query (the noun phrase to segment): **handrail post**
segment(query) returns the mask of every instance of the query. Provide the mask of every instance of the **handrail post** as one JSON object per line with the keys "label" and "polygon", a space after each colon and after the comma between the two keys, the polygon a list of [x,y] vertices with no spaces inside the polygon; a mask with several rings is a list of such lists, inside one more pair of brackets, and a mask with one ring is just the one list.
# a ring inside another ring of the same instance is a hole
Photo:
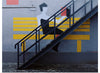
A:
{"label": "handrail post", "polygon": [[[86,5],[85,5],[85,14],[86,16]],[[87,3],[86,2],[86,0],[85,0],[85,4]]]}
{"label": "handrail post", "polygon": [[56,36],[56,15],[54,15],[54,40]]}
{"label": "handrail post", "polygon": [[[69,29],[71,26],[71,16],[69,19]],[[71,14],[71,6],[69,7],[70,9],[70,16]]]}
{"label": "handrail post", "polygon": [[17,44],[17,68],[19,68],[19,44]]}
{"label": "handrail post", "polygon": [[74,24],[74,0],[73,1],[73,26]]}
{"label": "handrail post", "polygon": [[[23,42],[23,53],[25,50],[25,42]],[[23,55],[23,63],[25,63],[25,52]]]}
{"label": "handrail post", "polygon": [[92,0],[91,1],[91,11],[93,7],[93,5],[92,2],[93,4]]}
{"label": "handrail post", "polygon": [[36,31],[36,47],[35,52],[37,55],[37,28]]}
{"label": "handrail post", "polygon": [[[40,30],[39,28],[38,37],[38,41],[40,38]],[[40,51],[40,42],[39,40],[38,47],[38,51]]]}

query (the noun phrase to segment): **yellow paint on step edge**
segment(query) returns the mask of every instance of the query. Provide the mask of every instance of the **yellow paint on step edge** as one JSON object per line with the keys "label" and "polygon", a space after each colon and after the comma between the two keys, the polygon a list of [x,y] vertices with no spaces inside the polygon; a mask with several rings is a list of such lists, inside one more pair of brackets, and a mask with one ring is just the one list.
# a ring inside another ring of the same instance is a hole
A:
{"label": "yellow paint on step edge", "polygon": [[26,50],[26,42],[24,42],[23,44],[22,42],[21,50],[22,52]]}
{"label": "yellow paint on step edge", "polygon": [[[90,40],[90,35],[69,35],[67,36],[62,40]],[[13,39],[20,39],[24,38],[27,34],[13,34]],[[54,35],[49,35],[45,37],[44,40],[53,40],[54,39]],[[36,35],[34,35],[28,39],[33,40],[34,39],[35,41],[35,37]],[[44,36],[42,33],[40,36],[40,38]],[[37,35],[37,36],[38,36],[39,35]],[[38,39],[38,38],[37,37],[37,39]]]}
{"label": "yellow paint on step edge", "polygon": [[77,40],[77,52],[81,52],[81,40]]}

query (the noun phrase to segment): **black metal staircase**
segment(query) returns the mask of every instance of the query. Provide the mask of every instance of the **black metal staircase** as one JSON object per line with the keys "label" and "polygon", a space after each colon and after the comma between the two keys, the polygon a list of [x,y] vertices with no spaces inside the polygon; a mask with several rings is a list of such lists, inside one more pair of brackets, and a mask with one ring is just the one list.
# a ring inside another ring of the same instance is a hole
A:
{"label": "black metal staircase", "polygon": [[[52,21],[54,22],[53,26],[54,24],[54,29],[52,29],[46,33],[46,34],[41,37],[40,34],[41,29],[42,29],[41,25],[36,28],[36,29],[32,31],[17,43],[15,44],[15,48],[17,48],[17,63],[18,69],[25,69],[27,68],[36,61],[42,56],[52,49],[55,46],[65,37],[75,30],[77,28],[84,22],[98,12],[98,8],[97,4],[95,7],[93,7],[92,0],[90,0],[85,3],[80,7],[76,10],[74,8],[75,1],[73,0],[71,1],[58,11],[47,20],[47,21],[51,22]],[[44,38],[48,36],[50,32],[51,32],[54,31],[54,38],[51,42],[46,45],[45,46],[45,47],[41,49],[40,44],[42,43],[40,43]],[[57,16],[58,16],[68,8],[70,11],[70,15],[60,23],[58,24],[56,24],[56,20]],[[65,22],[68,21],[69,21],[68,25],[70,26],[64,30],[57,38],[56,35],[56,28],[59,28],[62,24],[63,26],[64,21]],[[32,37],[34,36],[35,38],[35,42],[31,43],[33,44],[31,45],[25,49],[24,48],[25,47],[24,43]],[[84,14],[80,19],[76,21],[74,20],[76,16],[76,14],[78,14],[81,10],[85,11],[83,12]],[[32,49],[35,49],[33,57],[32,55],[27,61],[26,58],[27,60],[26,56],[29,51],[30,50]],[[87,5],[90,5],[90,9],[87,13]],[[22,53],[20,49],[22,45],[23,46],[23,51]],[[47,22],[44,22],[45,25],[44,28],[47,24]],[[22,64],[23,63],[20,67],[19,63],[20,65],[20,60]],[[21,61],[20,59],[21,56]]]}

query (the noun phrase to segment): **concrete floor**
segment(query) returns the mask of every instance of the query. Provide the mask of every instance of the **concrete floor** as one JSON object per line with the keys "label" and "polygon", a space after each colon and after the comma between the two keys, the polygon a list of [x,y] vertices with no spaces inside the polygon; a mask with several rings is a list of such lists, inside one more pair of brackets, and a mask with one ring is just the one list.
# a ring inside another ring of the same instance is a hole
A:
{"label": "concrete floor", "polygon": [[57,65],[54,64],[50,65],[52,64],[48,65],[39,65],[41,64],[37,65],[33,65],[35,66],[30,70],[17,70],[16,67],[16,63],[3,63],[3,67],[2,71],[5,72],[97,72],[98,70],[98,65],[96,64],[86,64],[74,65],[62,64],[64,65],[60,64],[55,64]]}

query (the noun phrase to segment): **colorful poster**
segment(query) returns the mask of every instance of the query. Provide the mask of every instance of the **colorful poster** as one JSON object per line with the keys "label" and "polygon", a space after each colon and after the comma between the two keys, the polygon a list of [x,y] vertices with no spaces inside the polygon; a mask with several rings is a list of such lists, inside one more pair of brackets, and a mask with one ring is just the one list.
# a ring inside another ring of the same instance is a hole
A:
{"label": "colorful poster", "polygon": [[6,4],[9,5],[18,5],[19,4],[19,0],[6,0]]}

